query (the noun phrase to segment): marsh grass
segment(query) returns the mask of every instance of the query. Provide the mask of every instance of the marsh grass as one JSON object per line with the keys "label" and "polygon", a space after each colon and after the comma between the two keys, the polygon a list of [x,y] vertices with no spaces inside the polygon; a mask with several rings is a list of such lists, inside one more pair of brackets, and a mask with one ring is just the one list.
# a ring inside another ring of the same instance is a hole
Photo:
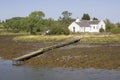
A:
{"label": "marsh grass", "polygon": [[118,42],[119,44],[120,40],[120,34],[115,34],[117,35],[111,34],[112,35],[104,34],[82,34],[80,35],[67,35],[69,36],[63,35],[34,35],[20,36],[15,37],[13,40],[16,41],[31,42],[46,42],[44,41],[49,42],[60,41],[64,41],[69,40],[76,38],[80,38],[81,40],[80,39],[81,43],[111,43],[112,41],[112,43],[116,42],[117,43]]}
{"label": "marsh grass", "polygon": [[13,40],[18,41],[31,42],[42,42],[49,41],[47,42],[52,41],[54,42],[55,41],[61,41],[70,40],[68,39],[72,38],[72,36],[58,35],[52,36],[38,35],[30,35],[28,36],[19,36],[14,38]]}
{"label": "marsh grass", "polygon": [[15,33],[6,31],[2,30],[4,31],[0,31],[0,36],[6,35],[4,36],[10,36],[15,35],[13,36],[18,35],[29,35],[29,33],[25,32],[23,32]]}
{"label": "marsh grass", "polygon": [[112,43],[117,42],[115,43],[120,43],[120,35],[119,34],[117,35],[88,35],[84,36],[81,40],[82,43]]}

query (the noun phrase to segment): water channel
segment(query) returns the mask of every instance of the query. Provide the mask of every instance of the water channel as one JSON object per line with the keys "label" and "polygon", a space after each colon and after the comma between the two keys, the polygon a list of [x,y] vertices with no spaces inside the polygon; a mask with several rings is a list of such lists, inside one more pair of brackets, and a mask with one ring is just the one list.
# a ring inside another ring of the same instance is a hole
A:
{"label": "water channel", "polygon": [[81,69],[77,70],[79,69],[72,70],[74,69],[70,69],[54,68],[49,68],[45,67],[47,68],[44,67],[38,68],[26,66],[14,66],[12,65],[12,61],[6,60],[4,60],[0,59],[0,80],[120,80],[120,70],[112,70],[96,69],[91,68],[87,69]]}

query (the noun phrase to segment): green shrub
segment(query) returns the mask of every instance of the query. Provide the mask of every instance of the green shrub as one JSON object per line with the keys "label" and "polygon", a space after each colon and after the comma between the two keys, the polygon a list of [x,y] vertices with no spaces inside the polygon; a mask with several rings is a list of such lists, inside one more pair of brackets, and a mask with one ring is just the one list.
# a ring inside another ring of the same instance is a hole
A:
{"label": "green shrub", "polygon": [[104,30],[105,29],[101,28],[100,27],[99,32],[104,32]]}
{"label": "green shrub", "polygon": [[120,28],[115,28],[111,30],[111,33],[118,34],[120,33]]}
{"label": "green shrub", "polygon": [[60,34],[64,35],[62,34],[67,35],[71,34],[70,33],[68,29],[61,27],[55,27],[50,30],[50,34],[51,34],[55,35],[53,34],[58,35],[62,35]]}

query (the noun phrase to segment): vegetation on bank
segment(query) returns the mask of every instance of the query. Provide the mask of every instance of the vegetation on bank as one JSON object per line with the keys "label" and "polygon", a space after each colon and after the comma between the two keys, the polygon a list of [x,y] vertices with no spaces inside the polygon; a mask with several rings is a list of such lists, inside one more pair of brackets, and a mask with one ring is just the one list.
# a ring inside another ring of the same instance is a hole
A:
{"label": "vegetation on bank", "polygon": [[10,36],[15,35],[15,36],[20,35],[31,35],[29,33],[25,32],[21,32],[17,33],[9,32],[3,31],[5,32],[0,32],[0,36],[4,36],[2,35],[6,36]]}
{"label": "vegetation on bank", "polygon": [[114,34],[110,34],[112,35],[83,35],[83,38],[81,39],[81,43],[120,43],[120,34],[115,34],[117,35]]}
{"label": "vegetation on bank", "polygon": [[71,15],[71,13],[67,11],[63,11],[61,14],[60,18],[57,20],[55,20],[51,18],[45,19],[45,13],[41,11],[36,11],[32,12],[28,15],[30,16],[22,17],[14,17],[1,22],[0,20],[0,25],[1,25],[4,27],[2,28],[4,32],[5,29],[7,32],[17,33],[22,32],[33,34],[35,35],[36,34],[45,34],[49,32],[49,34],[63,34],[67,35],[69,34],[68,25],[73,21],[75,20],[71,18],[72,13]]}
{"label": "vegetation on bank", "polygon": [[[70,33],[68,29],[68,26],[74,21],[76,20],[70,16],[72,16],[72,13],[68,11],[63,11],[60,16],[57,20],[55,20],[51,18],[45,18],[45,13],[42,11],[33,11],[35,12],[31,12],[28,16],[24,17],[13,17],[9,19],[7,19],[4,21],[0,21],[0,34],[4,33],[5,31],[9,33],[19,33],[23,32],[24,33],[28,33],[33,35],[40,34],[58,35],[69,35]],[[111,21],[107,19],[105,20],[106,26],[106,30],[100,29],[101,34],[103,32],[107,32],[111,33],[118,34],[120,33],[120,23],[118,22],[119,23],[115,23],[109,22]],[[84,20],[89,20],[91,19],[89,14],[85,13],[84,13],[81,19]],[[100,20],[98,19],[94,17],[93,20]]]}
{"label": "vegetation on bank", "polygon": [[30,42],[38,42],[45,41],[43,42],[47,41],[49,42],[52,41],[50,42],[59,41],[64,41],[69,40],[75,38],[80,38],[81,39],[80,42],[83,43],[120,43],[120,34],[109,34],[111,35],[107,34],[79,34],[75,35],[67,35],[69,36],[63,35],[30,35],[22,36],[18,36],[13,39],[15,41]]}
{"label": "vegetation on bank", "polygon": [[52,41],[50,42],[59,41],[65,41],[73,38],[71,37],[73,36],[68,35],[70,36],[60,35],[56,35],[52,36],[48,35],[44,36],[46,35],[29,35],[27,36],[18,36],[13,39],[15,41],[29,42],[45,42],[45,41],[49,42]]}

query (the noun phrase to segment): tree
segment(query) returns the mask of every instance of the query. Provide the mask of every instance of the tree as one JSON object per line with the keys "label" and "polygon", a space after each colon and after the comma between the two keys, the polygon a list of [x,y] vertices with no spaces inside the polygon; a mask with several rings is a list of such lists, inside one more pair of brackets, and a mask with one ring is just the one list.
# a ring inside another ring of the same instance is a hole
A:
{"label": "tree", "polygon": [[8,30],[6,31],[19,32],[21,29],[21,23],[20,25],[22,17],[14,17],[10,19],[7,19],[4,24],[4,27]]}
{"label": "tree", "polygon": [[84,13],[82,19],[83,20],[90,20],[90,18],[89,14]]}
{"label": "tree", "polygon": [[45,16],[45,14],[41,11],[35,11],[31,13],[28,18],[29,26],[29,28],[30,34],[34,34],[34,31],[33,30],[35,29],[33,28],[37,26],[35,24],[42,20]]}
{"label": "tree", "polygon": [[111,31],[111,33],[118,34],[120,34],[120,28],[113,28]]}
{"label": "tree", "polygon": [[59,17],[58,21],[63,25],[67,27],[69,25],[71,25],[69,24],[73,21],[72,17],[71,19],[72,13],[68,11],[64,11],[61,13],[62,17]]}
{"label": "tree", "polygon": [[98,19],[94,17],[93,20],[98,20]]}
{"label": "tree", "polygon": [[63,18],[66,19],[71,18],[69,17],[73,14],[67,11],[63,11],[62,14]]}
{"label": "tree", "polygon": [[57,26],[53,26],[50,30],[50,34],[54,35],[54,34],[58,35],[62,34],[66,35],[70,35],[68,34],[70,33],[68,29],[61,25]]}
{"label": "tree", "polygon": [[116,24],[119,29],[120,27],[120,23],[118,23]]}
{"label": "tree", "polygon": [[107,32],[111,32],[112,29],[116,27],[115,26],[113,23],[111,23],[109,19],[106,19],[105,22],[106,26],[106,30]]}
{"label": "tree", "polygon": [[31,18],[34,19],[32,18],[40,20],[44,18],[45,16],[45,14],[41,11],[34,11],[33,13],[32,11],[30,15],[29,13],[29,18]]}

